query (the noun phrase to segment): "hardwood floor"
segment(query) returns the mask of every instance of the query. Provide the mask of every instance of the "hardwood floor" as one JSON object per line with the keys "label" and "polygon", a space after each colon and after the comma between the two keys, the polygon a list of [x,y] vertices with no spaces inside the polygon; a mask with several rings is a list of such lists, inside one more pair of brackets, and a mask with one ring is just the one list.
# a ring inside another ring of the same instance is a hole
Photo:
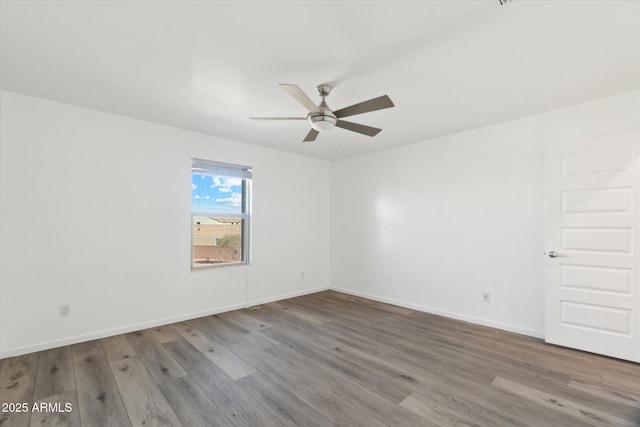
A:
{"label": "hardwood floor", "polygon": [[640,365],[544,344],[541,340],[329,291],[264,305],[256,310],[241,310],[22,356],[0,360],[0,400],[5,411],[8,404],[27,403],[27,412],[0,412],[1,426],[274,426],[640,426]]}

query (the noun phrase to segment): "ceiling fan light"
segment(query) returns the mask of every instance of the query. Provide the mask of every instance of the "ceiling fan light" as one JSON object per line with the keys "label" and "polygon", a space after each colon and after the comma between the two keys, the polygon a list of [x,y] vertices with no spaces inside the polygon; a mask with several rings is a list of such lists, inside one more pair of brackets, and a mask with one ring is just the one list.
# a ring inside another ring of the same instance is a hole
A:
{"label": "ceiling fan light", "polygon": [[312,128],[318,131],[326,131],[331,129],[336,125],[330,121],[326,121],[322,120],[323,121],[316,121],[311,124]]}
{"label": "ceiling fan light", "polygon": [[323,114],[317,114],[315,115],[309,115],[308,119],[313,129],[320,132],[329,130],[335,127],[337,122],[337,118],[331,115]]}

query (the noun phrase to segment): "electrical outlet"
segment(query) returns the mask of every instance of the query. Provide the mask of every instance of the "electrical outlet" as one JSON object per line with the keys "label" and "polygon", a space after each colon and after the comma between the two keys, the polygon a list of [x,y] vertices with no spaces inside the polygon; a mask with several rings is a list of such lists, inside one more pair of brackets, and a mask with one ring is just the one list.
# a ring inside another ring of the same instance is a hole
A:
{"label": "electrical outlet", "polygon": [[482,294],[483,302],[490,302],[490,292],[486,291]]}
{"label": "electrical outlet", "polygon": [[59,307],[60,311],[60,317],[66,317],[70,316],[70,304],[64,304],[66,305],[62,305]]}
{"label": "electrical outlet", "polygon": [[301,272],[300,274],[300,278],[303,279],[305,278],[305,272]]}

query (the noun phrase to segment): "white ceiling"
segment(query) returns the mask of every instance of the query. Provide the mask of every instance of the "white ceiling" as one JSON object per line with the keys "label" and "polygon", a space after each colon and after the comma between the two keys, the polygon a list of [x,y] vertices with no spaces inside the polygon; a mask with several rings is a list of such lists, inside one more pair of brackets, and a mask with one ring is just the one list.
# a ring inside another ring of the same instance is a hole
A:
{"label": "white ceiling", "polygon": [[[502,7],[497,0],[447,1],[331,1],[327,2],[261,1],[1,1],[0,45],[1,85],[5,89],[251,143],[331,160],[398,146],[555,109],[640,88],[640,1],[514,1]],[[247,119],[251,116],[305,116],[306,110],[278,86],[278,82],[298,84],[312,99],[319,101],[314,89],[318,83],[332,83],[335,89],[326,100],[333,110],[387,93],[397,107],[352,117],[350,121],[383,128],[374,139],[338,128],[319,135],[315,143],[301,143],[310,126],[304,121],[258,122]]]}

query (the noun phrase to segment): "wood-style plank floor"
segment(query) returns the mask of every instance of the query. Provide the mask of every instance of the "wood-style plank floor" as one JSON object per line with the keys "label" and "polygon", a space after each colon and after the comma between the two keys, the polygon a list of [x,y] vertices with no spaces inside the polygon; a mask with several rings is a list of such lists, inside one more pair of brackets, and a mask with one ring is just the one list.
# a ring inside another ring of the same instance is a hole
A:
{"label": "wood-style plank floor", "polygon": [[[7,359],[0,361],[0,401],[2,405],[27,403],[27,412],[0,412],[0,426],[349,426],[640,426],[640,365],[544,344],[541,340],[329,291],[324,292],[264,305],[254,310],[241,310]],[[33,405],[44,410],[33,412]]]}

